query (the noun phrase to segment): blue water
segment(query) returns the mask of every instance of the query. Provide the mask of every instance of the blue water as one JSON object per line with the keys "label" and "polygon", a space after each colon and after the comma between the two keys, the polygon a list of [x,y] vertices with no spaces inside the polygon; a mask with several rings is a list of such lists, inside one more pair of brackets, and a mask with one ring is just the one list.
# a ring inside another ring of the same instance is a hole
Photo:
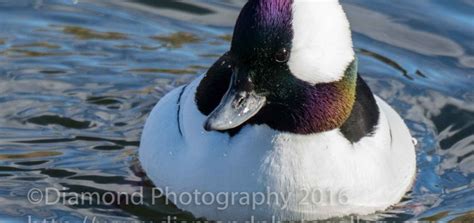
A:
{"label": "blue water", "polygon": [[[102,194],[109,192],[123,191],[132,194],[145,186],[148,196],[151,186],[143,177],[137,166],[136,155],[140,134],[146,117],[154,104],[168,91],[202,73],[228,48],[233,24],[243,2],[239,0],[180,1],[168,0],[113,1],[71,0],[0,0],[0,220],[14,220],[21,221],[49,219],[89,222],[93,220],[165,220],[169,214],[180,220],[192,220],[192,216],[162,202],[154,205],[125,205],[121,203],[80,205],[58,203],[53,205],[37,205],[28,200],[28,193],[33,189],[57,188],[63,192],[60,199],[67,199],[67,193],[94,192]],[[443,1],[429,0],[378,1],[370,0],[347,0],[343,2],[353,28],[355,45],[360,59],[360,72],[375,92],[390,103],[403,116],[417,140],[418,172],[415,185],[402,203],[389,210],[365,218],[370,219],[402,221],[400,220],[474,220],[474,0]]]}

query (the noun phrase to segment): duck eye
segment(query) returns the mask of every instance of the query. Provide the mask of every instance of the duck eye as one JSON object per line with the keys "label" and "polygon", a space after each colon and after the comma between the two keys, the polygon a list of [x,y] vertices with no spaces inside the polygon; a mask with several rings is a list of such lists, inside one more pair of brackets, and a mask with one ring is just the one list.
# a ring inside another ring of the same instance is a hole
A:
{"label": "duck eye", "polygon": [[280,63],[283,63],[288,62],[289,58],[289,50],[288,52],[287,48],[281,48],[275,55],[275,60]]}

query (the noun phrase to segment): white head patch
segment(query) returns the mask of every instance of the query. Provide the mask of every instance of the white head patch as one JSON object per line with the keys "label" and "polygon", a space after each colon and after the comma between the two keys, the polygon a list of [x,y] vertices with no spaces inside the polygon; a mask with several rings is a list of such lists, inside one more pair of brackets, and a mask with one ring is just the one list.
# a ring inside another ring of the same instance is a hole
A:
{"label": "white head patch", "polygon": [[350,26],[347,18],[338,0],[294,0],[293,7],[293,25],[294,35],[292,44],[291,55],[288,63],[293,75],[302,80],[312,84],[333,82],[341,79],[347,66],[354,60],[354,54]]}

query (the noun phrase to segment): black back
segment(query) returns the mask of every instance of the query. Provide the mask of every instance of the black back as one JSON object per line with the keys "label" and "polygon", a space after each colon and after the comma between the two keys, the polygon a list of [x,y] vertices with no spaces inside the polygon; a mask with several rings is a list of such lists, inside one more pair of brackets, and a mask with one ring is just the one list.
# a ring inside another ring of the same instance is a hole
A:
{"label": "black back", "polygon": [[340,128],[341,131],[346,138],[353,143],[358,142],[362,138],[366,136],[371,135],[375,130],[376,125],[378,124],[379,115],[379,110],[372,92],[364,80],[358,75],[356,90],[356,98],[351,114],[347,120]]}

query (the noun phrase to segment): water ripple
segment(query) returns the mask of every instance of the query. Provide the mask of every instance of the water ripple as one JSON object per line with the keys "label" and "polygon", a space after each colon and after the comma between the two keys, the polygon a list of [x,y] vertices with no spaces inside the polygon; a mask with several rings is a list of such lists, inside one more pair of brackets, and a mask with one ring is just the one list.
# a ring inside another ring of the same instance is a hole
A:
{"label": "water ripple", "polygon": [[[19,219],[24,221],[28,215],[37,218],[56,217],[76,222],[86,216],[95,216],[104,220],[166,220],[167,215],[175,215],[180,220],[192,220],[192,216],[161,200],[155,205],[124,205],[116,202],[110,205],[71,205],[61,204],[45,207],[33,205],[25,199],[30,188],[56,188],[64,192],[97,192],[102,193],[124,191],[130,194],[144,188],[147,200],[151,197],[152,184],[145,178],[136,157],[141,131],[147,115],[159,99],[173,88],[186,83],[203,72],[224,52],[228,50],[235,20],[244,1],[237,0],[157,1],[142,0],[128,1],[19,0],[0,2],[0,112],[0,219]],[[387,211],[366,218],[390,221],[413,220],[440,221],[460,221],[473,219],[474,203],[473,181],[474,177],[474,95],[472,91],[474,67],[474,23],[472,19],[473,4],[469,1],[396,1],[343,0],[354,31],[354,41],[360,61],[360,71],[375,93],[388,101],[403,116],[419,143],[417,149],[418,175],[414,187],[401,203]]]}

